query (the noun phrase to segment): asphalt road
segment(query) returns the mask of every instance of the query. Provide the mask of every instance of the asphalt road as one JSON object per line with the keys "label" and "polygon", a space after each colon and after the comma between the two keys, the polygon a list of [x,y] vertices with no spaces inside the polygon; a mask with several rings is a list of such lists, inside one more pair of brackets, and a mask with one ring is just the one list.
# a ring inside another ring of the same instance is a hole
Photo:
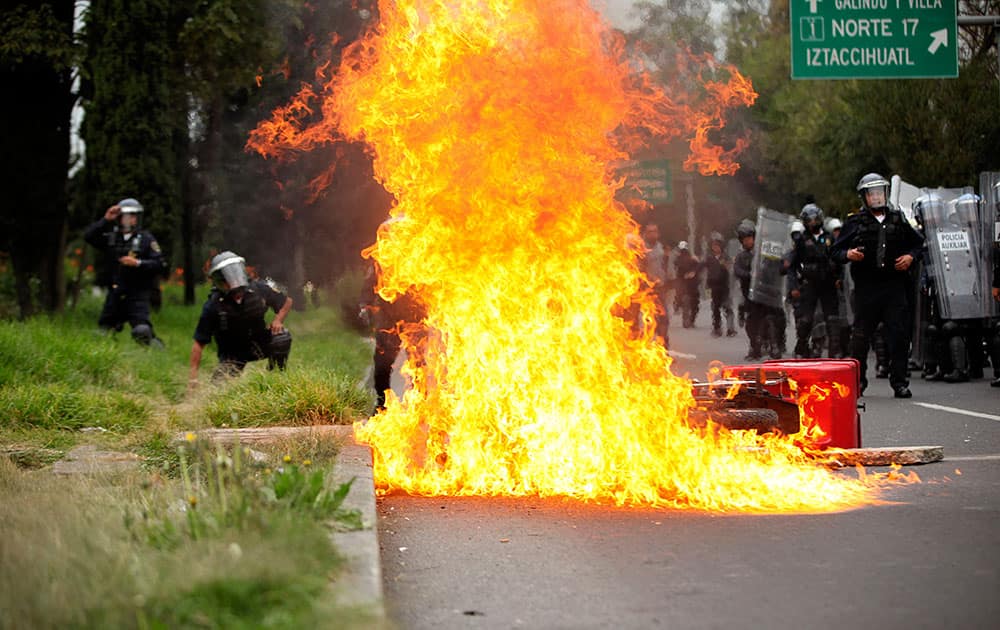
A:
{"label": "asphalt road", "polygon": [[[880,628],[1000,628],[1000,389],[991,389],[986,380],[962,384],[925,383],[916,377],[911,384],[912,400],[894,400],[887,382],[871,378],[862,425],[864,446],[943,445],[945,461],[913,468],[923,480],[920,484],[895,487],[881,495],[886,503],[837,514],[754,516],[596,506],[558,499],[421,498],[399,495],[380,498],[378,506],[386,605],[391,619],[401,628]],[[671,328],[671,337],[679,356],[674,371],[701,377],[711,359],[740,364],[746,349],[745,337],[714,339],[708,335],[708,315],[703,308],[697,329]]]}

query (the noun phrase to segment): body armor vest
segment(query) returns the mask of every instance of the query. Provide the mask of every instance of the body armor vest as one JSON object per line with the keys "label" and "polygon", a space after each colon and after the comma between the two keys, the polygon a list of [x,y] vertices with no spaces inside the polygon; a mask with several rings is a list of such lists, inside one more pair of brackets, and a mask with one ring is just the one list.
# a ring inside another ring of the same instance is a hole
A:
{"label": "body armor vest", "polygon": [[264,356],[263,348],[269,339],[268,328],[264,320],[268,308],[264,298],[249,288],[244,291],[242,302],[238,304],[218,291],[218,316],[219,320],[218,335],[221,339],[220,347],[224,345],[229,348],[242,351],[249,349],[252,354],[259,357]]}
{"label": "body armor vest", "polygon": [[[900,212],[888,210],[882,223],[868,211],[855,216],[859,227],[851,247],[862,247],[865,259],[852,263],[852,270],[860,273],[862,278],[867,273],[896,273],[894,267],[896,258],[906,253],[904,217]],[[855,273],[855,278],[860,277]]]}
{"label": "body armor vest", "polygon": [[814,282],[826,281],[832,279],[836,274],[836,265],[830,254],[830,249],[833,243],[832,235],[825,233],[818,235],[808,234],[799,241],[797,255],[801,270],[802,278]]}

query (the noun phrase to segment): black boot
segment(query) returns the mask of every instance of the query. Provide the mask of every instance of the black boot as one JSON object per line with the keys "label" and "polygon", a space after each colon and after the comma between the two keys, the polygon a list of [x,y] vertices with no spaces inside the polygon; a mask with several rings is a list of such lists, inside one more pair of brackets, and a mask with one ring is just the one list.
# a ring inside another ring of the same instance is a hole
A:
{"label": "black boot", "polygon": [[951,360],[952,369],[942,377],[945,382],[952,383],[965,382],[969,380],[968,365],[968,359],[964,339],[957,335],[952,337],[948,341],[948,348]]}

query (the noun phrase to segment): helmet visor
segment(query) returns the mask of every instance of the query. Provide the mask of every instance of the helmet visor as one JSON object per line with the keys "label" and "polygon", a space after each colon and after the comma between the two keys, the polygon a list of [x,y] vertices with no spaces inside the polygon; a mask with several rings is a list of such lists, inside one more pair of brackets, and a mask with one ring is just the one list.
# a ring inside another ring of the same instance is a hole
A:
{"label": "helmet visor", "polygon": [[882,185],[876,185],[863,190],[862,195],[866,208],[875,209],[885,208],[887,204],[888,191],[886,186]]}
{"label": "helmet visor", "polygon": [[248,279],[243,258],[237,257],[226,261],[212,271],[210,275],[213,283],[216,287],[222,291],[227,292],[236,288],[248,286]]}

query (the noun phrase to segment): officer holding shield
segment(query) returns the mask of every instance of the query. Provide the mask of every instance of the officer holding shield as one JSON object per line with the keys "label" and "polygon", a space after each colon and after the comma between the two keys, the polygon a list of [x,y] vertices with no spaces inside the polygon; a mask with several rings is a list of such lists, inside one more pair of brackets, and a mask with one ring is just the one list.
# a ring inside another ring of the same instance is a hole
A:
{"label": "officer holding shield", "polygon": [[992,246],[992,262],[991,295],[993,301],[992,308],[993,317],[987,320],[987,344],[994,377],[990,383],[991,387],[1000,388],[1000,316],[996,316],[1000,309],[1000,181],[997,181],[988,189],[992,197],[992,203],[987,205],[988,208],[992,206],[993,221],[992,228],[993,237]]}
{"label": "officer holding shield", "polygon": [[830,255],[830,248],[834,241],[832,236],[823,229],[824,214],[821,208],[813,202],[802,207],[800,219],[805,228],[801,236],[795,240],[792,250],[785,258],[785,270],[798,280],[795,297],[799,300],[799,314],[796,320],[797,343],[795,349],[796,358],[811,358],[810,338],[818,305],[822,308],[822,319],[829,343],[829,357],[839,356],[838,338],[833,332],[839,310],[837,291],[840,285],[840,266],[834,263]]}
{"label": "officer holding shield", "polygon": [[108,256],[111,267],[109,290],[98,321],[100,328],[106,331],[120,331],[126,322],[130,323],[132,339],[143,345],[162,347],[162,341],[156,337],[150,319],[150,296],[158,275],[163,272],[163,259],[161,249],[155,238],[150,232],[140,229],[140,218],[144,209],[136,199],[127,198],[108,208],[103,217],[89,226],[84,233],[85,241]]}
{"label": "officer holding shield", "polygon": [[860,179],[856,188],[862,203],[861,209],[848,217],[840,236],[831,248],[833,259],[841,265],[851,261],[851,273],[856,289],[856,305],[851,355],[860,362],[862,394],[867,386],[867,357],[872,336],[879,323],[884,323],[889,354],[890,384],[896,398],[910,398],[908,366],[910,289],[909,268],[921,253],[924,239],[914,230],[901,212],[888,203],[890,183],[878,173],[869,173]]}

